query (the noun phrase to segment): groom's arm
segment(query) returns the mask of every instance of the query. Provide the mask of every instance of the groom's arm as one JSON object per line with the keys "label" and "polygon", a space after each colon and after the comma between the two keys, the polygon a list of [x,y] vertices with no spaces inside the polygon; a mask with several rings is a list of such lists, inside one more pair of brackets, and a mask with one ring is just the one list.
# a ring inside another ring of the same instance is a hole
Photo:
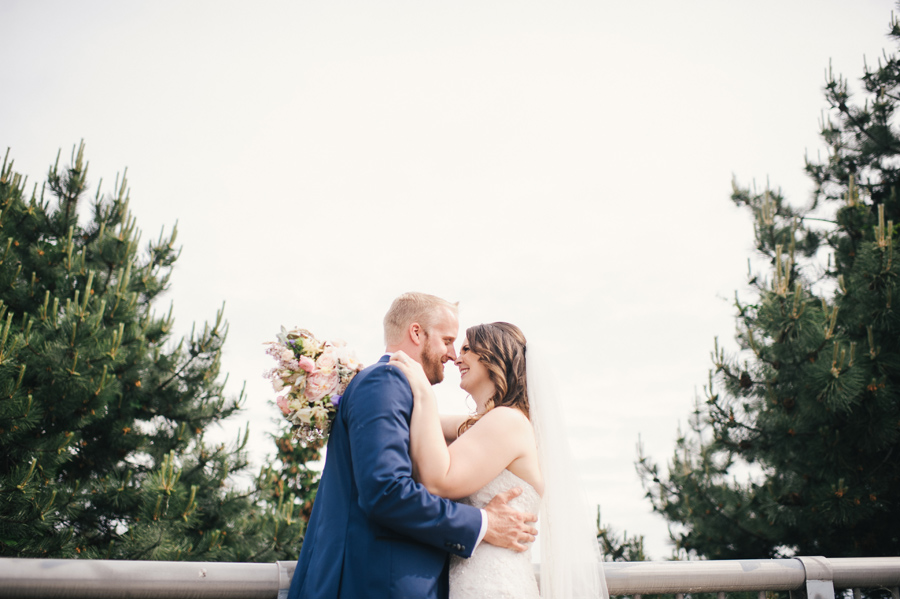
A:
{"label": "groom's arm", "polygon": [[376,369],[359,382],[346,415],[355,478],[359,494],[360,507],[372,521],[422,542],[464,557],[469,557],[477,544],[483,523],[481,510],[432,495],[412,479],[412,467],[409,455],[409,419],[412,407],[412,394],[405,375],[389,365]]}

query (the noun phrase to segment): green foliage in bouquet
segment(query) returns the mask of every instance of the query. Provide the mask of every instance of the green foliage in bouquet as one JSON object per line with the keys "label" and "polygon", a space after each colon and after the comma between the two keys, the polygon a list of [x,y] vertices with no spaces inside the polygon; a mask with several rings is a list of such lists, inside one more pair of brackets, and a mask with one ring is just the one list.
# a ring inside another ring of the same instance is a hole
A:
{"label": "green foliage in bouquet", "polygon": [[[717,346],[713,353],[714,368],[703,402],[696,406],[689,433],[680,436],[666,475],[642,455],[637,463],[654,509],[672,522],[671,533],[679,549],[713,559],[762,558],[792,555],[871,556],[900,554],[900,341],[900,252],[897,248],[897,225],[900,221],[900,145],[896,117],[900,93],[900,59],[886,54],[874,68],[865,67],[860,99],[852,99],[846,79],[828,73],[825,94],[830,109],[823,118],[821,135],[828,148],[826,160],[807,161],[806,170],[816,186],[811,204],[802,210],[789,205],[777,190],[752,191],[735,185],[732,200],[755,217],[756,249],[770,264],[768,276],[750,275],[754,299],[736,303],[739,354],[730,356]],[[892,19],[890,35],[900,41],[900,22]]]}
{"label": "green foliage in bouquet", "polygon": [[86,215],[87,169],[82,145],[72,155],[71,167],[52,166],[45,185],[27,189],[26,179],[15,172],[7,154],[0,172],[0,555],[14,557],[77,557],[133,559],[264,561],[294,557],[303,531],[302,506],[273,497],[271,472],[263,471],[249,491],[236,488],[231,475],[246,471],[245,434],[232,446],[206,443],[203,431],[237,412],[243,398],[225,397],[219,376],[221,351],[227,329],[220,310],[212,326],[206,325],[180,341],[172,340],[172,310],[160,315],[152,308],[165,290],[179,250],[175,246],[175,230],[139,251],[139,233],[128,207],[128,190],[124,175],[108,198],[101,196],[99,183]]}

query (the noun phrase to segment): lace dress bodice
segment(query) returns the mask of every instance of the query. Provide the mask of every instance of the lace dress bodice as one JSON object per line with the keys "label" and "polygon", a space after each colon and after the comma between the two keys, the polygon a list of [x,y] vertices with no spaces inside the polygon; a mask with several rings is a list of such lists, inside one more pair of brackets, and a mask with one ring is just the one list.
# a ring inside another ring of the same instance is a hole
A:
{"label": "lace dress bodice", "polygon": [[[498,598],[537,599],[539,594],[531,559],[531,549],[522,553],[481,542],[471,557],[467,559],[451,555],[450,570],[450,599],[479,599]],[[531,485],[508,470],[503,470],[498,476],[474,494],[460,501],[481,509],[497,494],[515,487],[522,487],[523,493],[508,503],[515,509],[538,514],[541,498]]]}

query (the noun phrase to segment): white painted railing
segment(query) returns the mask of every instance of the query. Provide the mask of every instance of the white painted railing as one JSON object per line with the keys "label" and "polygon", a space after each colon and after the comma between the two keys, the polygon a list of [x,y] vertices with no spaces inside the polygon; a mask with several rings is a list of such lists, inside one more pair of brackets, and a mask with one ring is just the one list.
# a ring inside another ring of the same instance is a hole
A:
{"label": "white painted railing", "polygon": [[[290,561],[265,564],[205,562],[176,562],[0,558],[0,598],[34,599],[114,599],[141,598],[145,599],[196,598],[224,599],[235,598],[279,599],[286,596],[295,563]],[[766,591],[788,591],[805,593],[808,599],[834,599],[836,590],[854,589],[854,596],[858,598],[860,589],[888,588],[895,599],[900,599],[900,557],[850,558],[798,557],[789,559],[659,562],[608,562],[604,564],[608,586],[612,595],[630,595],[637,599],[644,594],[671,594],[681,599],[684,593],[715,592],[723,599],[726,592],[755,591],[764,599]]]}

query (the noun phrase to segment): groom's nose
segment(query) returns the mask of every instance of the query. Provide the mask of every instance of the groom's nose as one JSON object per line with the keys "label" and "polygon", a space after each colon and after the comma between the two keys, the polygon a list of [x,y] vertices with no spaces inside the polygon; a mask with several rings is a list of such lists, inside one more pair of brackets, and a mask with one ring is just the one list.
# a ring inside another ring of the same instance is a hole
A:
{"label": "groom's nose", "polygon": [[455,347],[451,344],[448,349],[448,350],[445,354],[445,361],[451,361],[455,363],[457,356],[455,349]]}

